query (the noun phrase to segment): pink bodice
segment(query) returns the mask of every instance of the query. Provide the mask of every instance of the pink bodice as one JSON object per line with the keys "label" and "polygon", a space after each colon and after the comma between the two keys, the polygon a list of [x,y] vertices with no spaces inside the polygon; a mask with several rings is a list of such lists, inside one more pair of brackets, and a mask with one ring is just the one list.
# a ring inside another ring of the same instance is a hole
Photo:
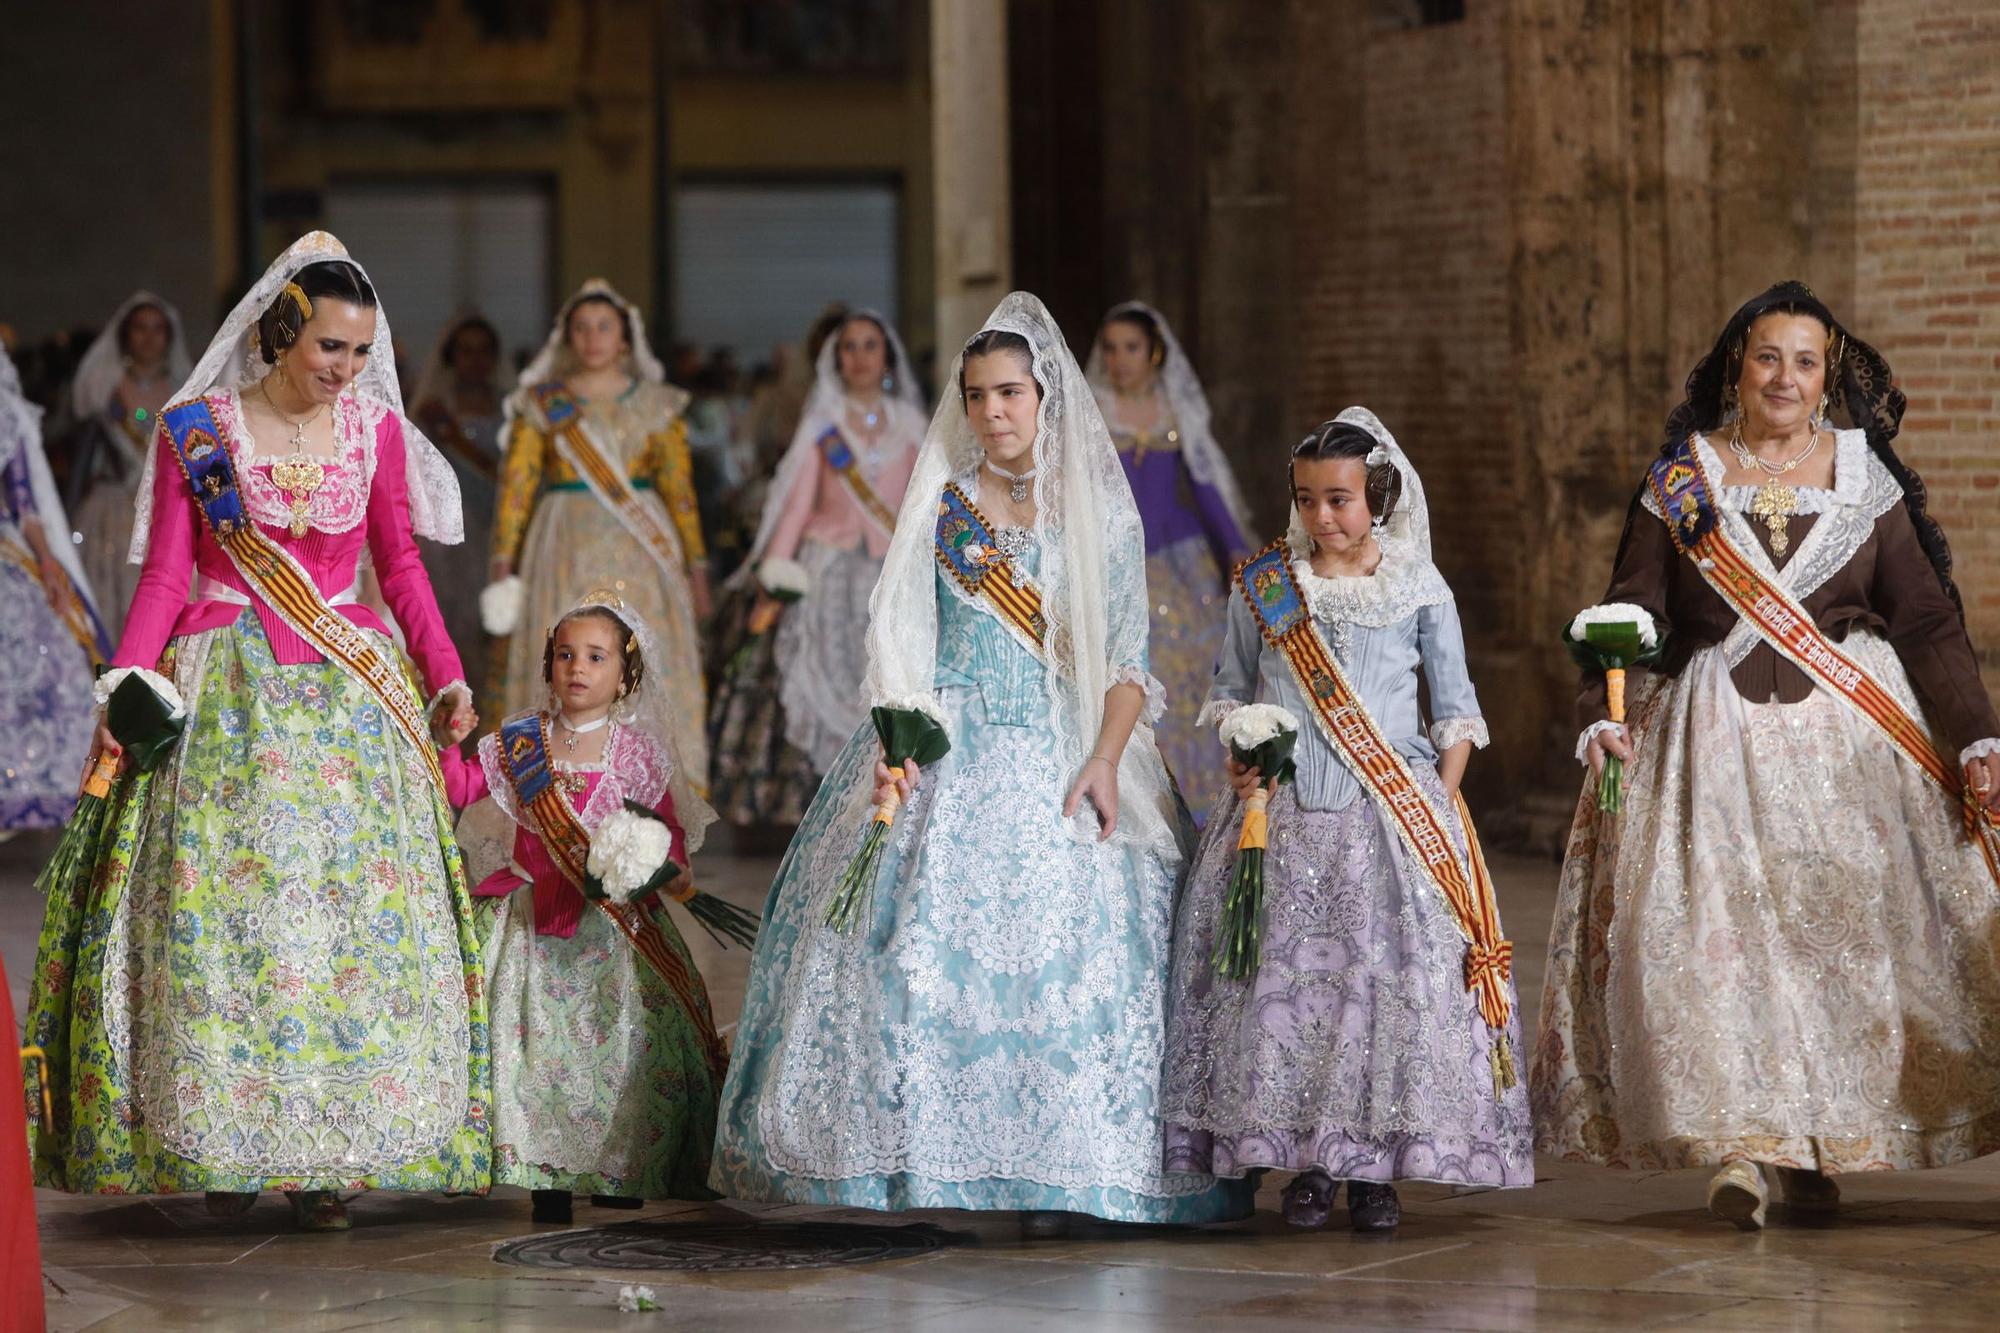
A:
{"label": "pink bodice", "polygon": [[[387,635],[387,628],[373,611],[350,600],[364,547],[372,557],[382,594],[431,693],[464,678],[459,656],[447,633],[413,536],[403,436],[398,416],[383,405],[349,392],[333,405],[337,456],[322,461],[323,479],[307,503],[305,534],[291,535],[292,505],[270,476],[273,458],[260,452],[243,426],[234,394],[214,394],[208,400],[233,458],[245,509],[263,533],[288,551],[342,616],[361,628]],[[248,586],[201,519],[171,445],[162,432],[157,438],[150,543],[113,665],[155,667],[169,640],[226,625],[240,614],[245,598],[254,609],[280,666],[316,662],[323,658]]]}
{"label": "pink bodice", "polygon": [[[517,809],[498,762],[497,736],[490,735],[481,741],[479,762],[466,760],[454,746],[440,752],[450,804],[461,809],[491,795],[514,824],[511,864],[486,876],[472,891],[475,896],[500,898],[528,884],[532,891],[536,934],[572,938],[588,905],[580,890],[568,879]],[[684,868],[688,865],[685,837],[667,783],[671,770],[661,748],[639,733],[618,727],[607,740],[605,768],[568,771],[567,775],[582,779],[579,788],[569,793],[569,802],[589,829],[629,798],[651,806],[666,822],[670,835],[669,857]]]}
{"label": "pink bodice", "polygon": [[[782,499],[783,509],[763,556],[792,560],[804,538],[838,549],[850,550],[864,546],[872,559],[885,557],[890,536],[866,516],[848,484],[816,448],[808,468]],[[894,513],[900,505],[916,460],[915,445],[895,449],[886,439],[880,447],[886,455],[873,469],[863,466],[863,474],[878,497]]]}

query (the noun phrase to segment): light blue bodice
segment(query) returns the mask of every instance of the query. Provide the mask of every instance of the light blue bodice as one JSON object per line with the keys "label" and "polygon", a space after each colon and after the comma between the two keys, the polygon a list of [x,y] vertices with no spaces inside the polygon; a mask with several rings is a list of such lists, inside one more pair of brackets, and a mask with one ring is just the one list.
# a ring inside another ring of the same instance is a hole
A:
{"label": "light blue bodice", "polygon": [[[1391,745],[1412,764],[1436,767],[1440,747],[1468,738],[1485,745],[1486,730],[1468,670],[1460,619],[1448,592],[1432,571],[1423,581],[1434,590],[1405,597],[1416,604],[1398,615],[1392,598],[1385,598],[1360,616],[1363,623],[1341,617],[1332,597],[1314,594],[1336,581],[1319,579],[1305,587],[1315,624],[1348,680]],[[1300,718],[1300,736],[1295,753],[1298,804],[1309,811],[1343,809],[1362,791],[1358,781],[1322,732],[1286,658],[1263,639],[1255,614],[1238,591],[1230,598],[1226,636],[1209,702],[1275,703]],[[1419,671],[1428,687],[1432,729],[1427,735],[1419,699]]]}
{"label": "light blue bodice", "polygon": [[[1048,707],[1044,667],[990,612],[973,604],[942,570],[936,572],[938,612],[938,654],[935,683],[940,692],[958,688],[977,690],[984,700],[987,722],[993,726],[1026,727],[1044,724]],[[1039,546],[1031,543],[1014,562],[1026,575],[1035,576],[1040,569]]]}

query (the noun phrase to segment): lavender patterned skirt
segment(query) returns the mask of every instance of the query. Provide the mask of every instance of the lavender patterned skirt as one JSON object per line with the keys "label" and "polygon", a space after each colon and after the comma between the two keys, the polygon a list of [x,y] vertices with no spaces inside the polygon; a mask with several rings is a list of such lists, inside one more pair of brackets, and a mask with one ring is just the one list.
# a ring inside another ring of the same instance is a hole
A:
{"label": "lavender patterned skirt", "polygon": [[[1463,1185],[1519,1187],[1533,1184],[1532,1139],[1517,1002],[1507,1033],[1520,1081],[1496,1096],[1491,1034],[1462,978],[1465,942],[1440,891],[1406,865],[1406,854],[1365,795],[1338,811],[1301,811],[1289,785],[1272,797],[1260,967],[1244,982],[1218,978],[1209,960],[1236,852],[1242,810],[1231,793],[1217,797],[1175,923],[1163,1111],[1168,1169],[1237,1177],[1264,1167],[1295,1172],[1317,1167],[1335,1179],[1424,1180]],[[1446,804],[1436,774],[1420,769],[1417,777],[1438,804]]]}

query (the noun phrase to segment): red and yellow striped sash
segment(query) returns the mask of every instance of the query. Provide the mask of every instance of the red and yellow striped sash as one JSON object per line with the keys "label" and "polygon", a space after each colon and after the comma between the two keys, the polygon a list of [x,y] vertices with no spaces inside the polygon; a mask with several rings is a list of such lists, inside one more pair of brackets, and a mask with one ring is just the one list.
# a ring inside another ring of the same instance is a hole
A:
{"label": "red and yellow striped sash", "polygon": [[[1464,968],[1466,986],[1475,992],[1481,1016],[1494,1030],[1504,1029],[1512,1010],[1506,984],[1510,977],[1513,946],[1502,935],[1492,882],[1463,796],[1453,797],[1467,840],[1467,861],[1460,863],[1445,818],[1419,786],[1406,760],[1391,746],[1341,670],[1315,626],[1291,570],[1286,545],[1280,541],[1239,564],[1234,577],[1256,615],[1265,638],[1288,662],[1319,728],[1380,809],[1414,858],[1442,893],[1468,945]],[[1503,1043],[1496,1045],[1496,1081],[1512,1086],[1511,1058]]]}
{"label": "red and yellow striped sash", "polygon": [[817,444],[825,460],[846,485],[858,505],[886,533],[893,533],[896,523],[896,516],[869,483],[864,474],[857,457],[837,427],[830,427],[818,439]]}
{"label": "red and yellow striped sash", "polygon": [[613,465],[589,437],[582,407],[559,380],[530,387],[529,395],[541,413],[548,436],[594,494],[649,552],[663,571],[677,575],[684,575],[684,553],[678,535],[660,510],[645,503],[622,469]]}
{"label": "red and yellow striped sash", "polygon": [[727,1069],[727,1050],[714,1026],[704,986],[644,906],[592,895],[586,888],[590,835],[555,776],[547,745],[546,718],[531,710],[505,720],[498,742],[501,765],[518,804],[564,877],[595,907],[606,916],[633,949],[666,984],[684,1010],[703,1044],[705,1061],[718,1081]]}
{"label": "red and yellow striped sash", "polygon": [[[64,574],[61,591],[61,605],[57,613],[65,628],[85,651],[93,670],[105,663],[104,647],[100,642],[97,627],[80,594]],[[10,542],[0,542],[0,558],[19,567],[39,585],[42,577],[40,566],[30,552]]]}
{"label": "red and yellow striped sash", "polygon": [[370,691],[419,755],[441,801],[445,799],[445,783],[423,703],[415,693],[400,660],[389,649],[387,638],[361,630],[328,603],[313,580],[285,549],[264,534],[243,509],[235,481],[233,460],[205,398],[169,406],[161,415],[163,425],[208,530],[242,576],[283,621],[325,657]]}
{"label": "red and yellow striped sash", "polygon": [[1003,623],[1040,658],[1045,654],[1047,628],[1041,593],[1032,579],[1017,570],[998,545],[994,528],[956,483],[947,483],[940,498],[934,548],[940,566],[962,587],[991,606]]}
{"label": "red and yellow striped sash", "polygon": [[1690,437],[1670,456],[1654,462],[1647,483],[1660,507],[1675,548],[1691,560],[1706,582],[1774,649],[1874,726],[1959,807],[1965,832],[1978,845],[1994,882],[2000,885],[2000,822],[1937,749],[1928,730],[1858,664],[1820,633],[1809,612],[1782,586],[1766,578],[1730,539],[1713,498],[1714,492]]}

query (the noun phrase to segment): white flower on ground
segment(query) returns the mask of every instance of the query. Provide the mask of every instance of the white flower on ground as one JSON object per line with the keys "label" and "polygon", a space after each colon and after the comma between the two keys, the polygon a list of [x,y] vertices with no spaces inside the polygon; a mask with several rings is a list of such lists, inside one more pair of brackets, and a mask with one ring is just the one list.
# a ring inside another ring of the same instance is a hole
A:
{"label": "white flower on ground", "polygon": [[624,1285],[619,1291],[617,1304],[620,1311],[626,1313],[653,1311],[661,1309],[656,1299],[656,1294],[650,1286],[640,1285]]}
{"label": "white flower on ground", "polygon": [[1281,734],[1298,731],[1299,721],[1288,709],[1272,704],[1250,704],[1233,710],[1218,724],[1218,735],[1223,744],[1232,750],[1247,753]]}
{"label": "white flower on ground", "polygon": [[811,576],[804,566],[793,560],[770,556],[761,562],[757,571],[757,579],[765,591],[775,597],[788,600],[800,599],[810,591]]}
{"label": "white flower on ground", "polygon": [[599,880],[608,894],[620,898],[628,897],[650,881],[666,863],[671,847],[671,834],[664,822],[620,809],[607,816],[592,833],[587,864],[588,873]]}
{"label": "white flower on ground", "polygon": [[1569,636],[1572,641],[1583,642],[1588,626],[1596,624],[1635,624],[1643,647],[1650,648],[1655,647],[1659,639],[1653,617],[1645,609],[1635,604],[1623,603],[1607,603],[1586,608],[1578,613],[1569,626]]}
{"label": "white flower on ground", "polygon": [[500,637],[511,635],[518,627],[524,605],[525,593],[523,581],[517,574],[508,576],[488,585],[479,593],[479,607],[482,626],[488,634]]}

